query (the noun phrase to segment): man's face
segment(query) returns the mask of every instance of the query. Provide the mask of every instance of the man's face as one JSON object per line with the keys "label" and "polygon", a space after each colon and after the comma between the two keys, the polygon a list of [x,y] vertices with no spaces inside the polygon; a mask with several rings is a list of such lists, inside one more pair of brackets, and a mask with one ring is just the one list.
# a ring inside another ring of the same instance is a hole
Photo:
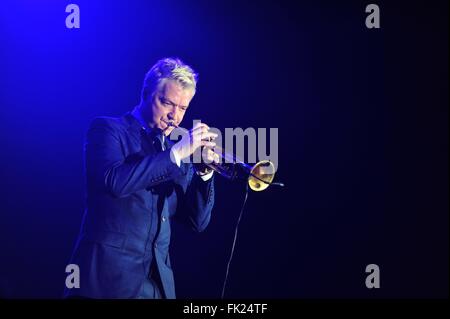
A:
{"label": "man's face", "polygon": [[155,93],[150,107],[151,112],[149,122],[149,127],[157,127],[164,131],[164,135],[169,135],[174,128],[167,125],[166,122],[172,122],[177,126],[180,124],[194,95],[194,91],[191,89],[184,89],[180,84],[173,80],[167,80],[161,89]]}

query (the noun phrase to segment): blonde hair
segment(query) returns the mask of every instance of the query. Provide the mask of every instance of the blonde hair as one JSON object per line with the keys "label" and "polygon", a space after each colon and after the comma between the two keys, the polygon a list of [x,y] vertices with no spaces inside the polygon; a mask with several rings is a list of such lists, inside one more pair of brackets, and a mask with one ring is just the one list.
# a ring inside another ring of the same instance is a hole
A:
{"label": "blonde hair", "polygon": [[183,62],[178,58],[165,58],[158,61],[147,73],[145,77],[141,94],[142,100],[146,100],[150,94],[152,97],[156,90],[160,89],[166,80],[175,80],[185,89],[191,89],[195,93],[198,75],[191,67]]}

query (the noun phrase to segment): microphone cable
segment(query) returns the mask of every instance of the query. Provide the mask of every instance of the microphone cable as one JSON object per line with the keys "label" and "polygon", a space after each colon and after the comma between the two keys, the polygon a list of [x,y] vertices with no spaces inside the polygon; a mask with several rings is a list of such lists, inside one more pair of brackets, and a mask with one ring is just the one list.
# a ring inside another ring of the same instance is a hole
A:
{"label": "microphone cable", "polygon": [[235,229],[234,237],[231,251],[229,259],[227,265],[225,277],[222,289],[221,298],[222,299],[224,298],[226,286],[228,278],[229,270],[232,259],[234,254],[235,246],[237,238],[239,226],[244,210],[247,200],[249,192],[248,187],[249,189],[248,183],[246,183],[245,194],[244,200],[242,206],[237,222]]}

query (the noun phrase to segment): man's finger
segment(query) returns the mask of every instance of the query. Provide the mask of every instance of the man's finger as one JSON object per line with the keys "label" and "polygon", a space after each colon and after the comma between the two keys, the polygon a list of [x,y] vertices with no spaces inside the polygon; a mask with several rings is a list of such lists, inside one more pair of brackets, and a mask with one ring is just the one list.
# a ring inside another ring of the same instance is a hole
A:
{"label": "man's finger", "polygon": [[196,131],[195,130],[206,128],[204,129],[209,130],[209,126],[208,125],[204,123],[198,122],[199,123],[195,123],[192,129],[192,131]]}
{"label": "man's finger", "polygon": [[194,135],[205,133],[207,133],[209,129],[209,127],[205,126],[200,126],[202,127],[198,127],[192,130],[191,129],[191,134]]}
{"label": "man's finger", "polygon": [[201,139],[204,140],[211,141],[215,139],[218,135],[218,134],[211,132],[206,132],[208,133],[204,133],[201,135]]}
{"label": "man's finger", "polygon": [[216,143],[215,142],[211,142],[202,140],[201,142],[201,146],[207,147],[211,147],[211,148],[216,146]]}

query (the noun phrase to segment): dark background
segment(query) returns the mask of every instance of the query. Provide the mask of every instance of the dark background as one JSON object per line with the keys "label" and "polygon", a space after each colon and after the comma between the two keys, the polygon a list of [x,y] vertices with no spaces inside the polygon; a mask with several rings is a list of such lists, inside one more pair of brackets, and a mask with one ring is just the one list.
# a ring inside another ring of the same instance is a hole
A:
{"label": "dark background", "polygon": [[[83,147],[86,129],[92,118],[99,115],[120,116],[137,105],[144,73],[160,58],[177,55],[200,72],[199,88],[183,124],[187,125],[198,118],[219,129],[227,127],[279,128],[279,167],[276,178],[287,185],[284,189],[272,187],[261,193],[251,193],[241,225],[226,296],[236,298],[448,298],[448,1],[374,1],[381,9],[381,29],[366,29],[365,24],[367,1],[101,1],[73,0],[80,7],[81,29],[65,29],[66,1],[4,1],[0,6],[0,244],[0,296],[10,298],[60,298],[63,292],[65,271],[84,211]],[[216,176],[217,197],[211,224],[205,232],[197,235],[176,224],[171,253],[179,298],[219,298],[235,225],[244,194],[242,185]],[[381,289],[365,288],[365,265],[376,263],[381,270]]]}

